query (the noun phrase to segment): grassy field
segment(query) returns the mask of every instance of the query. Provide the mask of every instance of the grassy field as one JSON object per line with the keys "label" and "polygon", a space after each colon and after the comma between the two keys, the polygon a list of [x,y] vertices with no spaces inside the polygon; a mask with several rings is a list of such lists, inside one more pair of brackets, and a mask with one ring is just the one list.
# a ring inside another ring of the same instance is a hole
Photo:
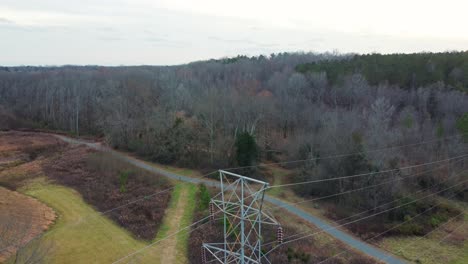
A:
{"label": "grassy field", "polygon": [[451,221],[426,237],[394,237],[386,238],[379,242],[378,245],[396,254],[401,256],[410,261],[423,264],[437,264],[441,263],[454,264],[463,264],[468,263],[468,215],[467,210],[468,205],[460,202],[456,204],[462,209],[465,210],[464,219]]}
{"label": "grassy field", "polygon": [[[44,179],[38,179],[33,182],[20,191],[42,201],[54,209],[58,215],[57,223],[46,234],[43,238],[45,242],[51,241],[51,249],[46,259],[47,263],[95,263],[110,263],[125,255],[145,246],[145,242],[139,241],[134,238],[126,231],[119,227],[106,217],[101,215],[95,210],[83,201],[79,194],[70,188],[47,183]],[[143,263],[150,260],[151,255],[147,254],[145,258],[141,259]]]}

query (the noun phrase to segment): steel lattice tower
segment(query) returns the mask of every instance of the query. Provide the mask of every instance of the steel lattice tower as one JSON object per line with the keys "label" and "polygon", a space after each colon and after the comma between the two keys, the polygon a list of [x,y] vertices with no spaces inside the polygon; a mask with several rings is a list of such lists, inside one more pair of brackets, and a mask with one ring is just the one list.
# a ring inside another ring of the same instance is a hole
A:
{"label": "steel lattice tower", "polygon": [[212,198],[212,204],[224,214],[223,220],[224,230],[224,243],[204,243],[202,247],[205,262],[207,260],[205,255],[207,251],[211,257],[209,262],[225,263],[239,263],[243,264],[252,263],[261,263],[262,260],[268,262],[261,249],[262,239],[261,229],[263,224],[278,225],[278,222],[271,216],[267,214],[262,210],[265,191],[268,187],[268,183],[240,175],[220,170],[219,173],[221,185],[221,192]]}

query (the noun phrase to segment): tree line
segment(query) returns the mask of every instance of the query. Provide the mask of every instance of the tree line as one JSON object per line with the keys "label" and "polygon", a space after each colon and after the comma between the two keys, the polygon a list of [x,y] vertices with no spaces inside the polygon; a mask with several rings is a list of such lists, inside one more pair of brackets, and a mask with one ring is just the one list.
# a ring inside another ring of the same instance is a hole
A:
{"label": "tree line", "polygon": [[[290,181],[304,181],[364,172],[372,172],[451,157],[466,152],[466,137],[468,133],[467,52],[382,55],[378,54],[363,55],[324,53],[284,53],[255,57],[242,56],[217,60],[202,61],[176,66],[103,67],[99,66],[25,67],[5,67],[0,69],[0,117],[4,120],[2,128],[25,126],[65,131],[79,135],[103,136],[112,147],[131,151],[156,162],[206,169],[256,165],[262,161],[311,160],[287,165],[294,173]],[[376,176],[360,180],[336,182],[294,189],[298,194],[304,196],[328,194],[378,182]],[[389,185],[370,191],[357,200],[348,199],[344,201],[367,208],[401,194],[407,186]],[[441,172],[429,172],[414,180],[408,186],[419,186],[428,181],[439,181]],[[441,140],[434,143],[380,152],[367,151],[398,145],[410,144],[433,139]],[[362,155],[323,160],[317,159],[331,154],[362,151]],[[251,169],[243,172],[262,178],[260,170]],[[461,162],[452,167],[453,171],[465,163]],[[447,183],[457,181],[456,176]]]}
{"label": "tree line", "polygon": [[301,64],[296,67],[298,71],[304,73],[309,71],[314,72],[327,72],[328,81],[334,83],[342,81],[342,77],[348,74],[358,73],[363,75],[370,84],[375,85],[384,82],[406,88],[415,88],[441,82],[452,87],[466,92],[466,88],[468,85],[468,51],[463,52],[427,53],[405,54],[366,54],[353,56],[346,60],[334,61],[328,61],[330,60]]}

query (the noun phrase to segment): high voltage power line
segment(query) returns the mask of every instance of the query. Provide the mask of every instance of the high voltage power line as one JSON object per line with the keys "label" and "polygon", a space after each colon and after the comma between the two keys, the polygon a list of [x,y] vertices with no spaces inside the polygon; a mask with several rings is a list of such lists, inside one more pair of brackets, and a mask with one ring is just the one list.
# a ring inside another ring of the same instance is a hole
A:
{"label": "high voltage power line", "polygon": [[[430,190],[436,186],[439,186],[448,181],[452,179],[452,177],[449,177],[444,180],[438,183],[424,189],[422,189],[413,193],[409,195],[403,196],[405,197],[395,199],[389,202],[382,204],[371,209],[360,212],[344,218],[340,219],[336,221],[335,222],[339,223],[343,221],[375,210],[376,209],[386,206],[413,196],[416,194]],[[306,231],[289,236],[286,238],[290,238],[303,234],[308,233],[310,232]],[[292,203],[289,205],[293,205],[298,204],[303,202],[305,201],[301,201],[296,203]],[[451,165],[453,165],[458,162],[461,162],[459,161],[458,161]],[[267,244],[270,244],[274,242],[271,242]],[[446,166],[448,165],[443,165]]]}
{"label": "high voltage power line", "polygon": [[[285,164],[301,162],[314,160],[329,159],[337,158],[356,155],[367,153],[379,152],[388,150],[421,145],[456,138],[461,136],[459,135],[454,135],[446,137],[439,139],[433,139],[409,144],[394,146],[372,150],[366,151],[356,152],[344,154],[337,154],[319,158],[296,160],[280,162],[247,166],[248,167],[253,167],[268,166],[280,164]],[[162,190],[156,192],[136,199],[129,202],[103,212],[99,212],[95,214],[91,214],[80,219],[78,223],[85,221],[90,218],[92,218],[100,215],[104,215],[124,207],[143,201],[160,194],[168,192],[174,189],[175,185],[166,189]],[[194,178],[192,179],[202,179],[217,172],[218,171],[213,171]],[[69,225],[65,225],[53,230],[46,233],[49,234],[57,230],[62,228],[69,227]],[[245,166],[243,167],[236,167],[225,169],[223,170],[232,170],[246,168]],[[33,238],[34,239],[41,236],[46,234],[40,234]],[[99,148],[100,151],[107,151],[103,148]],[[1,253],[4,250],[9,247],[7,247],[0,250]],[[190,184],[187,182],[183,182],[180,184]],[[269,186],[274,188],[277,186]]]}
{"label": "high voltage power line", "polygon": [[[464,214],[465,213],[463,210],[462,212],[455,216],[449,219],[448,221],[434,229],[427,233],[421,237],[418,237],[416,241],[414,241],[408,245],[401,247],[396,251],[399,252],[404,249],[404,248],[409,246],[413,244],[417,241],[422,240],[420,239],[424,238],[433,233],[444,226],[445,226],[454,220],[458,218]],[[388,257],[384,258],[383,257],[382,261],[385,261],[387,258]]]}
{"label": "high voltage power line", "polygon": [[[370,238],[363,240],[367,242],[368,242],[377,238],[401,226],[428,212],[433,209],[442,204],[442,202],[438,202],[438,203],[428,208],[414,216],[413,216],[409,219],[405,220],[402,222]],[[319,264],[324,263],[345,253],[350,251],[350,249],[347,249],[324,260],[317,263],[315,264]],[[452,218],[454,219],[458,217],[465,212],[461,212],[461,213]],[[450,196],[450,198],[453,198],[458,192]],[[449,223],[452,220],[448,220]],[[441,226],[437,227],[438,228]]]}
{"label": "high voltage power line", "polygon": [[[457,230],[467,224],[464,222],[463,222],[455,228],[445,236],[439,240],[437,244],[435,245],[440,245],[442,242],[455,233],[456,230],[457,232]],[[422,254],[423,253],[419,254],[416,258],[417,259],[419,259]],[[411,242],[410,244],[405,246],[406,247],[410,246],[411,245],[413,244]],[[439,226],[438,229],[440,229]]]}
{"label": "high voltage power line", "polygon": [[[400,170],[418,167],[426,165],[434,164],[436,163],[448,161],[467,156],[465,155],[455,157],[451,158],[433,162],[431,162],[423,164],[415,165],[401,168],[397,169]],[[422,142],[417,144],[410,144],[402,146],[393,147],[382,149],[376,150],[373,152],[378,151],[384,151],[390,149],[399,148],[407,146],[411,146],[418,145],[431,142],[435,142],[433,141],[427,141],[423,143]],[[354,155],[359,154],[364,152],[360,152],[358,153],[351,153],[343,155],[335,155],[334,158],[336,158],[347,155]],[[365,176],[363,175],[352,175],[346,178],[354,177]],[[379,172],[378,174],[386,172],[397,171],[395,170],[385,170],[387,171]],[[337,177],[339,178],[329,179],[332,180],[343,179],[341,178],[343,177]],[[141,250],[145,250],[147,248],[151,247],[153,245],[149,245],[143,249]],[[193,225],[191,225],[184,228],[184,229],[188,228]],[[293,162],[300,162],[298,161],[290,161]],[[331,156],[327,158],[332,158]],[[208,175],[213,173],[213,172],[208,174]],[[278,164],[282,164],[280,163],[275,163]],[[266,165],[270,165],[272,164],[268,164]],[[280,186],[276,186],[274,187],[278,187]],[[439,141],[441,140],[436,140]],[[283,162],[286,163],[288,162]],[[204,176],[200,177],[201,178]],[[301,183],[296,183],[299,184]]]}
{"label": "high voltage power line", "polygon": [[[248,166],[228,168],[225,170],[235,170],[245,168],[257,167],[270,166],[280,164],[286,164],[302,162],[316,160],[339,158],[349,156],[357,155],[365,153],[369,153],[378,152],[401,148],[421,145],[436,142],[442,141],[458,137],[461,135],[455,135],[453,136],[445,137],[445,138],[423,141],[416,143],[394,146],[372,150],[364,151],[342,154],[337,154],[328,156],[309,159],[296,160],[263,164]],[[176,186],[172,186],[172,187],[162,190],[156,192],[152,194],[144,196],[114,208],[112,208],[103,212],[99,212],[95,214],[91,214],[81,219],[80,219],[78,223],[81,223],[87,219],[101,215],[104,215],[129,205],[137,203],[141,201],[146,200],[157,195],[173,190]],[[451,158],[443,160],[416,165],[401,168],[399,169],[404,169],[438,163],[466,156],[465,154],[460,156]],[[43,235],[47,235],[57,230],[65,227],[69,227],[69,224],[64,226],[60,227],[43,234],[34,237],[31,241]],[[194,178],[192,179],[201,179],[206,177],[212,174],[216,173],[216,170],[211,172]],[[277,185],[269,187],[273,188],[286,186],[288,185]],[[325,179],[328,180],[334,180],[343,179],[343,177],[337,177],[339,178]],[[380,173],[389,172],[393,170],[386,170],[388,171],[377,172]],[[358,175],[352,175],[348,177],[358,177]],[[7,248],[1,249],[0,248],[0,252],[6,249]],[[295,183],[298,184],[303,184],[301,183]],[[183,229],[190,227],[188,226]],[[181,184],[188,183],[186,182]]]}
{"label": "high voltage power line", "polygon": [[[351,221],[344,224],[340,224],[320,231],[311,233],[301,237],[290,240],[285,241],[281,244],[278,245],[274,247],[265,254],[267,254],[271,252],[281,246],[303,239],[315,236],[324,232],[341,227],[345,226],[376,216],[408,205],[443,192],[451,189],[467,182],[468,182],[468,180],[463,181],[442,190],[436,192],[414,200],[382,211],[380,212],[375,213],[371,215],[360,218],[356,220]],[[466,170],[462,171],[465,172]]]}
{"label": "high voltage power line", "polygon": [[[319,158],[300,160],[295,160],[282,162],[263,164],[249,166],[247,167],[252,167],[269,166],[277,164],[285,164],[299,162],[314,160],[325,159],[329,159],[342,157],[362,154],[363,153],[379,152],[387,150],[419,145],[442,141],[445,140],[460,137],[460,135],[449,136],[441,139],[434,139],[411,144],[401,145],[384,148],[366,151],[335,155]],[[135,203],[141,201],[145,200],[154,196],[174,189],[176,187],[174,186],[168,188],[143,197],[137,199],[129,202],[120,206],[113,208],[103,212],[99,212],[98,215],[103,215],[121,208]],[[195,179],[202,179],[217,172],[217,170],[210,172],[194,178]],[[222,170],[229,170],[246,168],[245,166],[243,167],[235,167]],[[269,187],[271,188],[282,187],[278,185],[274,185]],[[416,166],[421,166],[425,164],[415,165]],[[183,182],[180,184],[185,184],[188,182]],[[452,159],[458,158],[457,156]],[[442,160],[441,163],[446,160]],[[400,169],[405,169],[404,167]]]}
{"label": "high voltage power line", "polygon": [[[417,200],[395,207],[386,210],[378,213],[355,220],[354,220],[350,222],[333,227],[333,229],[337,228],[338,227],[345,226],[355,222],[361,221],[368,218],[396,209],[426,198],[450,189],[459,185],[467,181],[463,181],[463,182],[450,187],[443,190],[426,196]],[[279,246],[283,245],[284,244],[289,243],[302,239],[309,237],[311,236],[309,235],[302,237],[292,240],[285,241],[284,243],[279,245],[275,247],[271,250],[264,254],[266,255]],[[189,228],[199,222],[198,221],[175,232],[172,234],[175,234],[188,228]],[[145,250],[149,248],[154,245],[153,244],[147,246],[135,253],[135,254],[144,250]],[[326,229],[316,233],[312,234],[314,236],[318,234],[329,230]],[[271,244],[274,242],[270,242],[263,245],[266,246]],[[208,216],[201,220],[200,221],[201,221],[205,220],[210,217]],[[166,239],[169,237],[165,237],[161,239],[161,241]],[[121,261],[121,259],[117,260],[119,261],[113,263],[115,263]],[[464,172],[465,171],[458,173],[458,175]],[[158,240],[155,244],[160,242]],[[128,259],[129,256],[124,257]],[[285,239],[290,238],[289,236]],[[191,232],[195,230],[191,230],[190,232]],[[134,255],[134,254],[129,255],[131,256]],[[200,226],[196,228],[200,228]],[[352,216],[353,217],[357,215]],[[461,161],[456,161],[459,162]],[[295,236],[298,234],[294,235]]]}
{"label": "high voltage power line", "polygon": [[[79,219],[74,223],[67,224],[56,228],[48,232],[39,234],[33,237],[30,241],[34,241],[36,239],[40,237],[45,236],[62,229],[67,228],[78,225],[95,217],[101,216],[125,207],[139,202],[147,200],[157,195],[165,193],[175,189],[175,185],[171,187],[167,188],[142,197],[136,199],[121,205],[107,210],[106,211],[89,214]],[[0,249],[0,253],[1,252],[13,246],[18,246],[16,245],[11,245],[4,248]],[[215,171],[208,173],[198,177],[205,177],[212,174],[216,172]],[[188,184],[187,182],[183,182],[180,184]]]}
{"label": "high voltage power line", "polygon": [[[207,216],[191,224],[179,229],[176,231],[164,237],[153,242],[148,245],[129,254],[116,260],[117,261],[112,262],[112,264],[114,264],[118,263],[143,251],[169,238],[174,236],[191,227],[197,225],[197,224],[209,219],[212,216]],[[203,227],[205,225],[210,222],[206,222],[191,230],[188,232],[190,233],[194,231],[199,228]],[[221,219],[223,218],[217,218],[219,219],[217,220]]]}
{"label": "high voltage power line", "polygon": [[[316,201],[334,197],[364,190],[380,186],[393,182],[408,179],[408,178],[417,176],[422,174],[439,170],[450,165],[454,165],[462,161],[465,161],[465,159],[460,159],[452,164],[448,164],[439,166],[438,168],[432,169],[427,170],[412,174],[400,177],[386,181],[373,185],[363,187],[359,188],[328,195],[304,200],[297,202],[293,203],[289,203],[285,202],[288,205],[295,205],[303,203]],[[271,210],[281,208],[287,206],[285,205],[278,205],[280,206],[270,207]]]}
{"label": "high voltage power line", "polygon": [[274,188],[284,187],[291,186],[306,184],[317,183],[331,181],[346,179],[367,176],[372,175],[376,175],[385,173],[390,172],[394,172],[402,170],[415,168],[433,164],[449,161],[455,159],[462,158],[468,156],[468,154],[458,156],[449,158],[441,160],[413,165],[398,168],[372,172],[358,174],[343,176],[332,178],[321,179],[301,182],[290,183],[270,186],[269,189]]}

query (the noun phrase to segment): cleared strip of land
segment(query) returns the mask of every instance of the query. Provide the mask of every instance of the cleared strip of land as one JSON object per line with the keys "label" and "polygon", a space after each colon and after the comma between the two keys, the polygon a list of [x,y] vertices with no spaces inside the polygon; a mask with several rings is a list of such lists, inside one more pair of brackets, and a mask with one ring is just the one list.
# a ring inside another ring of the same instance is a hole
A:
{"label": "cleared strip of land", "polygon": [[[152,251],[160,257],[156,259],[156,263],[173,264],[181,264],[189,262],[187,258],[188,242],[188,232],[182,232],[174,236],[170,236],[170,235],[191,224],[195,206],[194,202],[195,200],[196,186],[184,184],[178,184],[173,193],[169,207],[166,212],[162,225],[155,240],[163,239],[167,236],[169,236],[163,243],[159,243],[152,249],[148,249],[148,251]],[[145,252],[144,254],[149,254]]]}

